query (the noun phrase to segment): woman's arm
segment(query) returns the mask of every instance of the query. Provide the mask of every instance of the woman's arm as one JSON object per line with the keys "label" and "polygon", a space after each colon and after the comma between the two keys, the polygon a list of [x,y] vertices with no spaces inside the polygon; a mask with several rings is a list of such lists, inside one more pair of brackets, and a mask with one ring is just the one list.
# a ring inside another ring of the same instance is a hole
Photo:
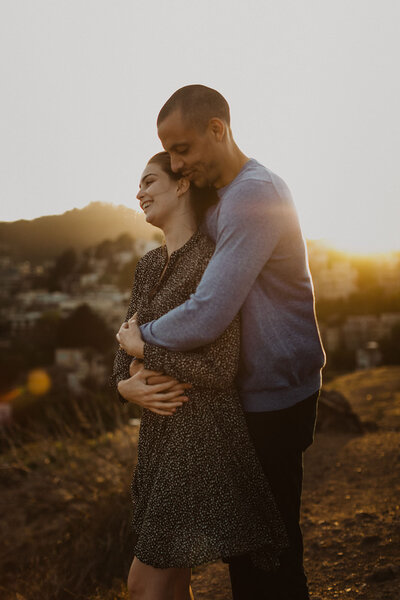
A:
{"label": "woman's arm", "polygon": [[[114,361],[112,374],[109,379],[110,384],[116,391],[118,398],[123,404],[128,402],[119,392],[117,387],[119,382],[130,377],[130,366],[134,357],[130,355],[120,346],[116,354]],[[139,261],[135,271],[134,281],[125,321],[129,320],[137,310],[139,299],[141,268],[142,261]]]}
{"label": "woman's arm", "polygon": [[212,343],[191,352],[170,351],[161,347],[143,342],[140,330],[134,317],[130,320],[126,327],[122,326],[117,335],[118,340],[126,353],[142,358],[146,369],[162,372],[180,381],[216,389],[223,389],[232,384],[236,374],[239,352],[239,343],[240,339],[239,328],[239,317],[237,316],[220,337]]}
{"label": "woman's arm", "polygon": [[[111,386],[115,389],[117,396],[123,404],[132,402],[157,414],[164,415],[173,415],[176,408],[188,399],[184,392],[189,387],[186,383],[181,383],[170,377],[164,376],[154,370],[143,369],[143,364],[132,365],[133,355],[120,347],[116,354],[112,374],[109,380]],[[137,310],[141,294],[143,279],[142,275],[144,263],[143,259],[138,263],[126,318],[126,322],[134,315]]]}
{"label": "woman's arm", "polygon": [[162,372],[181,381],[204,387],[223,390],[233,385],[237,370],[239,357],[240,333],[239,317],[237,316],[223,333],[214,342],[196,350],[187,352],[171,351],[155,345],[144,343],[144,368]]}

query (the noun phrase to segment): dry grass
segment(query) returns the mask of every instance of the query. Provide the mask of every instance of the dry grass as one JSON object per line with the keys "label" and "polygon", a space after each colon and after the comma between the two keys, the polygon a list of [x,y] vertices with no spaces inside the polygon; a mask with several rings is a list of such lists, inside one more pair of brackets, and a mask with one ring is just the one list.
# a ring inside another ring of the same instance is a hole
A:
{"label": "dry grass", "polygon": [[129,547],[129,522],[130,508],[129,485],[136,454],[137,428],[126,427],[116,433],[106,433],[95,440],[82,437],[75,439],[44,440],[15,448],[2,456],[0,476],[3,488],[1,532],[2,546],[0,552],[1,577],[0,584],[1,597],[5,600],[15,599],[17,593],[26,600],[48,600],[87,599],[98,589],[111,589],[117,581],[125,581],[132,556]]}
{"label": "dry grass", "polygon": [[99,392],[88,389],[79,397],[73,395],[64,388],[59,386],[43,396],[34,396],[26,392],[13,401],[13,423],[1,432],[0,441],[0,448],[4,450],[11,449],[18,445],[35,442],[40,442],[45,438],[51,438],[56,439],[81,435],[94,438],[121,427],[128,422],[129,418],[139,416],[141,410],[133,404],[122,405],[111,391]]}
{"label": "dry grass", "polygon": [[[97,438],[85,437],[84,430],[43,437],[38,432],[32,442],[14,444],[9,440],[9,450],[0,458],[0,484],[3,488],[1,501],[0,597],[5,600],[126,600],[126,578],[131,560],[129,521],[131,508],[129,486],[136,456],[137,428],[124,425],[114,433],[103,428]],[[347,598],[351,600],[394,600],[398,598],[399,577],[383,581],[371,579],[371,575],[390,564],[400,566],[397,556],[400,542],[399,503],[400,367],[384,367],[339,377],[328,386],[344,393],[362,420],[376,423],[377,427],[360,436],[332,432],[318,435],[315,443],[306,456],[306,473],[303,503],[303,523],[306,545],[306,563],[313,597],[328,600]],[[231,599],[226,565],[217,562],[194,569],[193,586],[196,598],[206,600]]]}

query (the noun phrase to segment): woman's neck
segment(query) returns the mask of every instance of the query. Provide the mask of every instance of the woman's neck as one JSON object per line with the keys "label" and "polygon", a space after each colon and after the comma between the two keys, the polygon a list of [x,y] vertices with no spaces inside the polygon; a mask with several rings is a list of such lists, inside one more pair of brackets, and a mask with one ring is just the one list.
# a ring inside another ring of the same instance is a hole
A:
{"label": "woman's neck", "polygon": [[163,228],[168,257],[176,250],[180,248],[190,239],[197,229],[197,225],[193,215],[189,218],[181,219],[174,219],[174,221]]}

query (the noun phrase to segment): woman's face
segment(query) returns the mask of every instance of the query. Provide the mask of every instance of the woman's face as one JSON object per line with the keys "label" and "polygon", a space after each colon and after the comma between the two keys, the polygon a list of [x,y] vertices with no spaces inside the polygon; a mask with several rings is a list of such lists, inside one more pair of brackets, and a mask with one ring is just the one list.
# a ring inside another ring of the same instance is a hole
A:
{"label": "woman's face", "polygon": [[156,163],[149,163],[143,171],[139,187],[137,198],[140,202],[140,205],[146,216],[146,221],[157,227],[162,228],[167,221],[180,206],[180,199],[178,191],[179,187],[179,182],[170,178],[168,174]]}

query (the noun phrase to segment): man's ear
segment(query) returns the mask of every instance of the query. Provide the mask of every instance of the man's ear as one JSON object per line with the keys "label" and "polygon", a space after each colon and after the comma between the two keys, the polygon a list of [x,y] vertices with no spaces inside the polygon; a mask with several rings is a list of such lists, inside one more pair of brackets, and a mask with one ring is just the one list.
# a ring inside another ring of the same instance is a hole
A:
{"label": "man's ear", "polygon": [[177,187],[178,197],[181,196],[186,193],[189,189],[190,185],[190,180],[184,177],[183,177],[178,180],[177,185],[178,183]]}
{"label": "man's ear", "polygon": [[225,135],[226,129],[226,125],[223,120],[220,119],[216,117],[214,117],[209,121],[208,126],[209,130],[214,137],[218,142],[222,141]]}

